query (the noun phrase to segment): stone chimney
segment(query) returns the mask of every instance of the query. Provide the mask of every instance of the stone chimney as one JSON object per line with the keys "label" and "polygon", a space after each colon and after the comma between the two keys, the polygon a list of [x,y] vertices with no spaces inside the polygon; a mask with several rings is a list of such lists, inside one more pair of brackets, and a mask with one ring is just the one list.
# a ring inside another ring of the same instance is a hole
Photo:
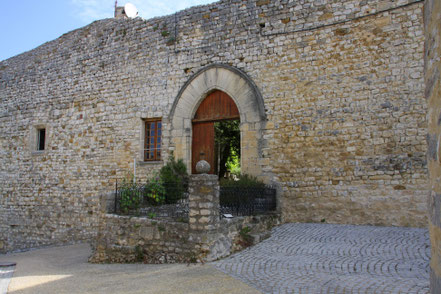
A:
{"label": "stone chimney", "polygon": [[124,11],[124,7],[115,7],[115,10],[114,17],[118,19],[123,18],[127,18],[127,17]]}
{"label": "stone chimney", "polygon": [[114,17],[118,19],[123,18],[127,18],[127,17],[124,11],[124,7],[122,6],[118,6],[117,1],[117,0],[115,2],[115,6]]}

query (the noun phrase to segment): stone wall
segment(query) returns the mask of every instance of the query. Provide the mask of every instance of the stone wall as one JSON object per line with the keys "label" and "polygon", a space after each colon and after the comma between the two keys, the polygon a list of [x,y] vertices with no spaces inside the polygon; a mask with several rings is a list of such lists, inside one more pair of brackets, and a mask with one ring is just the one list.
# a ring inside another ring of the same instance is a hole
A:
{"label": "stone wall", "polygon": [[142,217],[123,216],[108,214],[103,217],[98,236],[98,241],[93,245],[94,253],[90,259],[91,262],[123,263],[128,262],[165,263],[185,262],[189,259],[194,256],[191,244],[187,244],[188,234],[188,224],[184,223],[164,221]]}
{"label": "stone wall", "polygon": [[[271,89],[273,93],[263,92],[268,109],[269,133],[268,149],[263,152],[271,166],[267,168],[283,186],[282,210],[285,221],[317,222],[323,219],[329,222],[363,224],[413,226],[426,226],[427,176],[425,154],[425,115],[426,103],[423,96],[423,47],[422,4],[415,5],[340,25],[302,34],[274,37],[274,43],[283,42],[287,45],[280,48],[280,55],[266,65],[261,72],[263,89]],[[282,82],[273,84],[276,79]]]}
{"label": "stone wall", "polygon": [[[426,104],[423,93],[423,1],[353,0],[289,1],[224,1],[188,9],[169,16],[151,19],[109,19],[97,21],[29,51],[0,63],[0,252],[94,238],[98,232],[99,196],[113,191],[116,180],[131,172],[136,159],[138,177],[145,178],[161,167],[171,151],[188,161],[188,131],[191,139],[191,120],[175,126],[172,108],[180,101],[182,88],[199,73],[216,64],[241,74],[260,104],[245,109],[260,109],[264,114],[242,122],[242,163],[246,171],[280,187],[280,205],[285,221],[321,221],[360,224],[424,226],[426,222],[427,171],[426,166]],[[163,120],[163,149],[161,161],[150,163],[142,162],[143,119],[159,117]],[[36,151],[36,130],[46,126],[47,138],[46,151]],[[209,83],[203,81],[196,90],[196,105],[204,98]],[[232,95],[234,101],[254,101]],[[251,114],[242,110],[241,118]],[[188,110],[195,112],[194,104]]]}
{"label": "stone wall", "polygon": [[426,38],[425,47],[425,74],[426,88],[425,93],[428,100],[428,126],[429,130],[428,139],[428,163],[430,178],[430,184],[431,190],[429,200],[429,226],[431,242],[431,293],[441,293],[441,186],[440,182],[441,178],[441,153],[440,147],[441,125],[441,81],[440,77],[441,67],[441,1],[429,0],[425,4],[425,34]]}
{"label": "stone wall", "polygon": [[[195,234],[200,233],[191,230],[188,223],[170,221],[165,219],[150,219],[146,217],[121,216],[107,213],[103,218],[97,238],[92,242],[93,248],[93,254],[88,261],[95,263],[121,263],[140,262],[157,264],[162,263],[187,263],[211,261],[241,250],[250,245],[258,243],[268,237],[273,226],[280,223],[278,215],[268,215],[241,217],[219,220],[218,227],[215,232],[204,234],[199,234],[200,238],[195,238]],[[245,228],[252,230],[248,234],[251,240],[244,240],[239,233]]]}

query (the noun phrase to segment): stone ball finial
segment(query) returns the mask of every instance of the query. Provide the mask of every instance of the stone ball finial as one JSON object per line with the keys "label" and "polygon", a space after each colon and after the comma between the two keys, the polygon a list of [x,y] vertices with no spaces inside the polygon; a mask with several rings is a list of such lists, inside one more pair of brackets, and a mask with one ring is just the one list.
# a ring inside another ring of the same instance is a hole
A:
{"label": "stone ball finial", "polygon": [[209,172],[211,167],[209,163],[208,162],[204,160],[201,160],[197,162],[196,167],[196,172],[200,174],[207,173]]}

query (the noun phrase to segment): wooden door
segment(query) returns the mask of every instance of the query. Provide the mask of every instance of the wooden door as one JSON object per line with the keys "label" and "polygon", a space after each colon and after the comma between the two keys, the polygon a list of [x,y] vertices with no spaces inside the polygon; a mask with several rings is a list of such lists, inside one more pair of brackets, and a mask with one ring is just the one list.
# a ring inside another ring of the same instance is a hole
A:
{"label": "wooden door", "polygon": [[239,119],[239,112],[237,107],[232,98],[222,91],[216,90],[208,95],[202,102],[198,108],[194,117],[193,122],[192,154],[192,174],[196,173],[195,167],[197,162],[201,160],[205,160],[210,164],[211,168],[209,173],[213,174],[215,170],[215,141],[214,122],[225,120]]}
{"label": "wooden door", "polygon": [[214,163],[215,159],[214,148],[215,144],[214,127],[214,122],[201,122],[193,124],[192,157],[192,173],[195,174],[196,172],[195,167],[197,162],[201,160],[205,160],[210,164],[211,168],[209,173],[212,174],[214,173]]}

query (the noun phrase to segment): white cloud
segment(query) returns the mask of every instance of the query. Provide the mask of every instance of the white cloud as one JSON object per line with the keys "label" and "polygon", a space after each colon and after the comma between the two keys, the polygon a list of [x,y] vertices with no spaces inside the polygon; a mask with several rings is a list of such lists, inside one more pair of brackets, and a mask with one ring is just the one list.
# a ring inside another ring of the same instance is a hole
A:
{"label": "white cloud", "polygon": [[[215,0],[180,0],[182,1],[174,0],[140,0],[122,1],[118,1],[118,6],[122,6],[129,2],[133,4],[137,7],[139,14],[142,18],[147,19],[157,16],[167,15],[192,6],[215,2]],[[89,23],[95,20],[113,17],[114,11],[114,0],[70,0],[75,9],[75,13],[79,19],[85,23]]]}

